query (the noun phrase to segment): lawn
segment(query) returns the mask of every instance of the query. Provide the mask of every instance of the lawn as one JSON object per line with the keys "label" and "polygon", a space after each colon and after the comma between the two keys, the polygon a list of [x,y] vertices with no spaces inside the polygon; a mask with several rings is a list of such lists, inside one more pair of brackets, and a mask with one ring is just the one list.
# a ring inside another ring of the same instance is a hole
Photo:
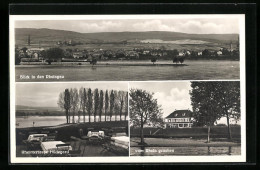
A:
{"label": "lawn", "polygon": [[[191,138],[189,137],[196,138],[206,138],[208,134],[207,135],[208,130],[207,127],[203,127],[183,128],[170,128],[164,129],[152,128],[146,127],[148,128],[144,128],[144,136],[146,137],[159,138],[171,138],[169,137],[176,138]],[[228,138],[228,128],[225,126],[221,127],[216,126],[212,127],[211,128],[210,136],[213,138]],[[231,126],[231,129],[232,137],[236,138],[240,138],[241,136],[241,132],[240,134],[241,129],[240,126]],[[130,133],[131,137],[139,137],[140,135],[140,129],[138,128],[134,128],[130,127]]]}

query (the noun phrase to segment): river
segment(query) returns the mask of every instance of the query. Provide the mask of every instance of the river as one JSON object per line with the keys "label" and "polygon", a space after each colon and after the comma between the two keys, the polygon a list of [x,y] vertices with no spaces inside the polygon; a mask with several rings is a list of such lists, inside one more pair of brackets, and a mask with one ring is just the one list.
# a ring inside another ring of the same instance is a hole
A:
{"label": "river", "polygon": [[[77,64],[69,65],[20,65],[16,66],[16,82],[41,81],[133,81],[156,80],[211,80],[240,79],[240,66],[239,61],[216,60],[188,60],[184,62],[185,66],[177,66],[170,61],[159,61],[152,65],[150,61],[138,61],[130,62],[132,61],[99,62],[95,67],[85,63],[81,65],[75,65]],[[46,78],[46,74],[47,75],[59,75],[63,78]],[[32,74],[35,76],[40,75],[45,77],[45,78],[35,79],[31,79]],[[30,77],[30,79],[21,78],[22,75],[26,75]],[[140,64],[137,66],[134,64]]]}
{"label": "river", "polygon": [[[34,127],[49,126],[54,126],[66,123],[66,117],[64,116],[18,116],[20,117],[16,117],[16,128]],[[78,121],[78,116],[75,116],[75,122],[83,122],[83,116],[80,117],[80,121]],[[113,115],[110,120],[115,121],[115,117]],[[95,121],[94,120],[94,116],[91,116],[91,122]],[[87,123],[89,119],[87,115],[85,118]],[[102,115],[101,120],[104,121],[105,119],[104,115],[103,117]],[[120,117],[118,115],[117,117],[117,121],[119,121]],[[99,121],[99,117],[96,117],[96,121]],[[107,115],[107,121],[109,121],[109,117]],[[124,120],[124,118],[126,117],[122,116],[122,120]],[[72,121],[72,116],[71,118],[71,123]],[[128,121],[128,116],[127,119]]]}

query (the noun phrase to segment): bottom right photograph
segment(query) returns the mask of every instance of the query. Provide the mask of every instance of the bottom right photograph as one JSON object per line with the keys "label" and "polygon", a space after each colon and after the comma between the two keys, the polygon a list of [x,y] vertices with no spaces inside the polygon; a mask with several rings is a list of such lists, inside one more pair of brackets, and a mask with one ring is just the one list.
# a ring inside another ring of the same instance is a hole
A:
{"label": "bottom right photograph", "polygon": [[130,156],[168,156],[179,155],[190,156],[225,155],[236,156],[241,155],[241,122],[240,86],[240,81],[190,81],[158,82],[142,82],[129,82],[129,114],[130,118],[129,122],[130,130]]}

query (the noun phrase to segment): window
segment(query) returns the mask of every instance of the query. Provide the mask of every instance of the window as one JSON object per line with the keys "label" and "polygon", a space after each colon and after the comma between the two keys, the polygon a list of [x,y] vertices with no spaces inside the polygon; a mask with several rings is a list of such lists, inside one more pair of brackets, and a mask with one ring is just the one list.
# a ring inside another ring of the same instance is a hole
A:
{"label": "window", "polygon": [[184,127],[188,127],[188,124],[184,124]]}
{"label": "window", "polygon": [[168,122],[171,122],[171,119],[168,119]]}
{"label": "window", "polygon": [[179,124],[179,127],[183,127],[183,124]]}
{"label": "window", "polygon": [[185,113],[182,113],[182,116],[185,116]]}
{"label": "window", "polygon": [[174,116],[177,117],[178,115],[176,112]]}

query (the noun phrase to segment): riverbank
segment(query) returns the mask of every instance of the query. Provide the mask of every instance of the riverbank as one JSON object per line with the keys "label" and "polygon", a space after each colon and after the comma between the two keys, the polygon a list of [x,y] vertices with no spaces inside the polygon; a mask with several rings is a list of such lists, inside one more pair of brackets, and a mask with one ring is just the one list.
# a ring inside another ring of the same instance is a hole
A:
{"label": "riverbank", "polygon": [[188,66],[187,64],[175,63],[174,63],[170,60],[164,60],[153,63],[149,61],[145,61],[141,60],[142,61],[100,61],[96,63],[98,64],[93,65],[88,62],[53,62],[50,64],[43,62],[21,62],[20,65],[16,65],[16,67],[23,67],[30,66],[28,67],[35,66],[42,66],[42,65],[51,67],[52,66],[87,66],[91,67],[106,66]]}

